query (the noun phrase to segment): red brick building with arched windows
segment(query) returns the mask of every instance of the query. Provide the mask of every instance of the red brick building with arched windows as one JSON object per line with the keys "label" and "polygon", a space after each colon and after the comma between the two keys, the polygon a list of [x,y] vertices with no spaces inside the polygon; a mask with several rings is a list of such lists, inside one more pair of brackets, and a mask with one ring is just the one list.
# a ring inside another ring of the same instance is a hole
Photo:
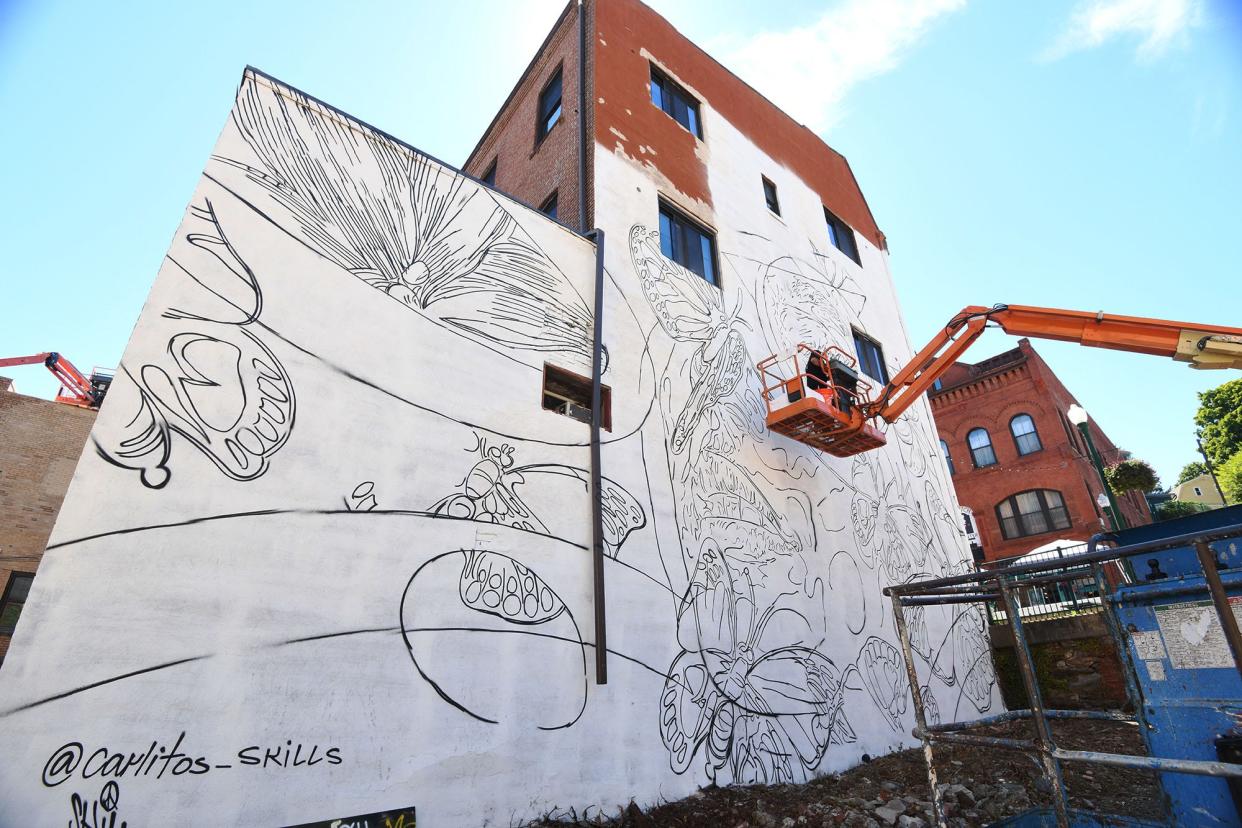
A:
{"label": "red brick building with arched windows", "polygon": [[[1066,410],[1077,401],[1024,337],[1014,349],[975,364],[959,362],[952,366],[929,395],[938,431],[960,504],[972,510],[986,560],[1017,556],[1056,539],[1088,540],[1095,533],[1111,528],[1096,499],[1103,490],[1079,432],[1066,420]],[[1150,522],[1151,514],[1141,493],[1118,495],[1120,509],[1131,526]],[[1093,420],[1088,424],[1096,447],[1107,465],[1120,459],[1121,452]]]}

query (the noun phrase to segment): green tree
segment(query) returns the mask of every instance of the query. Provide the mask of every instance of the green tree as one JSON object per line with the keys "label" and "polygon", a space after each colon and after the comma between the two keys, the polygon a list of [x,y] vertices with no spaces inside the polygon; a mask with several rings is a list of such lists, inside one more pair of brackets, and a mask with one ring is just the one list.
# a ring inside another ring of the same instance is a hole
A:
{"label": "green tree", "polygon": [[1242,503],[1242,449],[1241,448],[1217,468],[1217,478],[1228,503],[1234,504]]}
{"label": "green tree", "polygon": [[1195,416],[1195,422],[1199,429],[1204,450],[1214,465],[1221,465],[1242,448],[1242,379],[1236,379],[1199,394],[1200,406]]}
{"label": "green tree", "polygon": [[1110,486],[1116,493],[1124,493],[1130,491],[1149,492],[1159,488],[1159,479],[1153,468],[1144,461],[1136,459],[1126,459],[1104,470]]}
{"label": "green tree", "polygon": [[1204,504],[1188,501],[1170,500],[1163,504],[1155,511],[1153,516],[1156,521],[1169,520],[1207,511],[1208,507]]}
{"label": "green tree", "polygon": [[1182,469],[1175,485],[1179,485],[1208,472],[1206,464],[1200,461],[1194,461],[1185,465]]}

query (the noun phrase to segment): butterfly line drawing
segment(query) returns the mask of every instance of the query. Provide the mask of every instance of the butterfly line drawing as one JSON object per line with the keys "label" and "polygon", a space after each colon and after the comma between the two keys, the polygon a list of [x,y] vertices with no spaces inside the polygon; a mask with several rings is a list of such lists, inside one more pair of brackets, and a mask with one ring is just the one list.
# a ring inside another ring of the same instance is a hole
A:
{"label": "butterfly line drawing", "polygon": [[[468,451],[477,455],[477,459],[458,486],[460,490],[437,501],[429,510],[432,514],[499,524],[543,534],[554,534],[517,491],[522,485],[537,486],[559,479],[578,481],[585,492],[589,491],[590,475],[587,470],[566,464],[544,463],[516,465],[514,446],[508,443],[496,445],[476,434],[476,445]],[[605,553],[617,559],[621,547],[631,534],[647,524],[646,513],[635,497],[613,480],[603,476],[600,481]]]}

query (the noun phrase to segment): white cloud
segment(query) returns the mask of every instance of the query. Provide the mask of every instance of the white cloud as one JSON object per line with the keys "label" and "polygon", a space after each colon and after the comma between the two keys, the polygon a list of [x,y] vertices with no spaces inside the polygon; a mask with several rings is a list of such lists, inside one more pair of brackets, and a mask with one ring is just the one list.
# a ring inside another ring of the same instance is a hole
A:
{"label": "white cloud", "polygon": [[1044,59],[1054,60],[1076,51],[1093,48],[1123,35],[1138,36],[1141,40],[1136,52],[1140,58],[1149,59],[1159,56],[1176,43],[1183,42],[1189,30],[1202,20],[1202,0],[1084,0],[1073,11],[1066,29],[1057,40],[1043,55]]}
{"label": "white cloud", "polygon": [[866,79],[895,69],[906,52],[924,36],[934,20],[964,7],[967,0],[845,0],[808,25],[784,31],[759,33],[743,41],[722,45],[720,61],[794,117],[816,130],[824,130],[840,118],[842,101],[854,86]]}

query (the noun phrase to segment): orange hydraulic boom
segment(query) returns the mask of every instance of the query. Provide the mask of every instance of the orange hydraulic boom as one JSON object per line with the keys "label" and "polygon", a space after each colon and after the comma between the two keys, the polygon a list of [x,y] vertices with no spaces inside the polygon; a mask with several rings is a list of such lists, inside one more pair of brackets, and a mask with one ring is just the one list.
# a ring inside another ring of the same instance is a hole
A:
{"label": "orange hydraulic boom", "polygon": [[94,377],[88,379],[66,359],[56,352],[47,352],[29,356],[9,358],[0,358],[0,368],[43,363],[63,385],[55,400],[59,402],[86,408],[98,408],[106,390],[108,377]]}
{"label": "orange hydraulic boom", "polygon": [[[963,309],[873,397],[857,376],[855,359],[835,347],[821,352],[801,344],[791,357],[769,357],[757,365],[768,407],[768,428],[838,456],[849,456],[885,445],[885,437],[869,421],[879,419],[892,423],[939,379],[991,322],[1012,335],[1076,342],[1083,345],[1170,357],[1199,369],[1242,368],[1242,328],[1016,305],[999,305],[989,308],[974,305]],[[792,372],[780,370],[785,360],[792,360]]]}

